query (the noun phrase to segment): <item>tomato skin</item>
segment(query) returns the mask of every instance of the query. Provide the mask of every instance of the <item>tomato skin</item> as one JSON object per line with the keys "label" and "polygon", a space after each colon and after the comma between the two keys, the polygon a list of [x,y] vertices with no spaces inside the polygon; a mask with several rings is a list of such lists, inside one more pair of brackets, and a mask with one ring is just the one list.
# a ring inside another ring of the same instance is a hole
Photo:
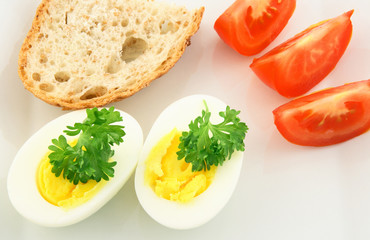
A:
{"label": "tomato skin", "polygon": [[267,47],[278,35],[287,24],[295,9],[296,4],[296,0],[237,0],[215,21],[214,28],[222,40],[236,51],[243,55],[249,56],[257,54]]}
{"label": "tomato skin", "polygon": [[263,82],[283,96],[289,98],[303,95],[325,78],[334,68],[344,53],[350,41],[352,34],[352,24],[350,18],[354,10],[352,10],[336,17],[311,26],[302,32],[278,46],[259,58],[254,59],[250,67]]}
{"label": "tomato skin", "polygon": [[301,97],[295,99],[277,108],[273,112],[275,125],[282,136],[292,143],[305,146],[326,146],[346,141],[363,133],[370,129],[370,79],[367,80],[355,82],[336,87],[323,90]]}

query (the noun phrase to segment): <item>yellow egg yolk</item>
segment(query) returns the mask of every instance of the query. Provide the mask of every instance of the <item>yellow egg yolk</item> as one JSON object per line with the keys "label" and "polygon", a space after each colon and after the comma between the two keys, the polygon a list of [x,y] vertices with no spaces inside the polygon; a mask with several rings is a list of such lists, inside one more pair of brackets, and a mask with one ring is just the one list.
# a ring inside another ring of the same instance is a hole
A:
{"label": "yellow egg yolk", "polygon": [[54,173],[51,172],[52,166],[49,161],[48,152],[42,159],[39,166],[37,173],[37,183],[38,189],[43,198],[50,203],[56,206],[62,207],[63,209],[68,210],[84,203],[91,199],[106,183],[105,179],[98,182],[94,180],[90,180],[85,183],[80,182],[76,185],[63,178],[62,175],[56,177]]}
{"label": "yellow egg yolk", "polygon": [[145,179],[145,183],[149,185],[158,196],[169,200],[186,203],[190,201],[205,191],[211,183],[215,174],[216,167],[212,166],[211,169],[206,171],[192,172],[192,166],[190,163],[186,163],[184,159],[178,160],[176,152],[179,151],[178,147],[180,140],[181,132],[174,128],[171,132],[166,135],[153,147],[146,160]]}

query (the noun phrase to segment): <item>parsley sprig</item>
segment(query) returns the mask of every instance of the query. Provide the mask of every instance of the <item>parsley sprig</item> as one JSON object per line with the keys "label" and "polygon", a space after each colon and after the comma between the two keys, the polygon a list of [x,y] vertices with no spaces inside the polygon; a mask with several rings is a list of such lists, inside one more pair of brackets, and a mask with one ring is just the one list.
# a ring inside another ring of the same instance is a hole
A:
{"label": "parsley sprig", "polygon": [[114,106],[108,109],[104,108],[100,110],[96,108],[90,109],[86,109],[87,117],[82,123],[75,123],[74,126],[67,126],[68,130],[63,131],[69,136],[76,136],[80,133],[76,145],[71,146],[64,135],[60,135],[58,139],[52,139],[53,144],[48,147],[52,152],[48,156],[51,164],[53,165],[52,171],[58,178],[61,174],[76,186],[79,182],[86,183],[88,180],[92,179],[98,182],[102,179],[107,180],[115,175],[113,167],[116,165],[116,161],[108,161],[114,155],[114,151],[110,148],[115,144],[119,145],[123,140],[125,133],[123,130],[124,126],[110,124],[123,120],[118,111],[114,111]]}
{"label": "parsley sprig", "polygon": [[192,171],[196,171],[209,170],[212,165],[218,166],[223,164],[225,160],[230,159],[232,154],[235,150],[240,151],[245,151],[244,139],[248,129],[247,125],[239,119],[238,114],[241,112],[231,109],[228,105],[225,112],[219,112],[219,114],[224,120],[218,124],[212,124],[210,121],[211,114],[205,101],[204,100],[205,110],[202,110],[202,116],[199,116],[189,124],[189,131],[182,132],[182,136],[180,138],[179,150],[177,154],[179,160],[185,158],[186,163],[192,163]]}

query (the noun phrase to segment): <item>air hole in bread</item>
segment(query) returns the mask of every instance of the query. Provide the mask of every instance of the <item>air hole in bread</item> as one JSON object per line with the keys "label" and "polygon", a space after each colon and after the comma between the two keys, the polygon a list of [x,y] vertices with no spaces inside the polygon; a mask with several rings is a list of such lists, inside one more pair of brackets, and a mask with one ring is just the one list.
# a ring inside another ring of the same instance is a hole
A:
{"label": "air hole in bread", "polygon": [[157,54],[160,54],[163,50],[162,46],[161,49],[160,47],[157,51]]}
{"label": "air hole in bread", "polygon": [[139,18],[136,18],[136,22],[135,20],[136,25],[140,25],[141,21]]}
{"label": "air hole in bread", "polygon": [[42,64],[47,62],[48,60],[47,56],[45,54],[41,54],[40,56],[40,60],[39,60],[41,64],[42,62]]}
{"label": "air hole in bread", "polygon": [[36,81],[40,81],[41,78],[39,73],[33,73],[32,75],[32,79]]}
{"label": "air hole in bread", "polygon": [[165,34],[169,32],[173,32],[172,33],[176,32],[179,28],[177,24],[175,24],[172,22],[168,20],[165,20],[161,22],[160,26],[160,30],[161,34]]}
{"label": "air hole in bread", "polygon": [[137,81],[134,80],[136,79],[131,79],[128,81],[127,82],[126,84],[128,88],[129,87],[136,85],[134,84],[137,84]]}
{"label": "air hole in bread", "polygon": [[113,21],[112,24],[112,26],[117,26],[118,25],[117,21]]}
{"label": "air hole in bread", "polygon": [[187,27],[189,24],[188,20],[187,22],[186,20],[183,25],[185,27]]}
{"label": "air hole in bread", "polygon": [[42,83],[39,85],[39,89],[46,92],[50,92],[53,91],[54,87],[53,85],[46,83]]}
{"label": "air hole in bread", "polygon": [[125,18],[125,20],[124,18],[121,22],[121,26],[123,27],[125,27],[129,24],[129,20]]}
{"label": "air hole in bread", "polygon": [[164,68],[168,61],[168,59],[166,59],[166,60],[162,62],[160,66],[155,70],[158,70]]}
{"label": "air hole in bread", "polygon": [[67,82],[70,78],[70,76],[68,72],[65,71],[61,71],[54,74],[54,76],[56,81],[59,82]]}
{"label": "air hole in bread", "polygon": [[133,30],[126,32],[126,36],[129,37],[133,35],[134,33],[135,35],[135,31]]}
{"label": "air hole in bread", "polygon": [[147,42],[144,40],[140,38],[129,37],[124,43],[122,47],[122,49],[120,53],[122,61],[124,61],[127,63],[128,63],[135,60],[136,59],[146,51],[147,47]]}
{"label": "air hole in bread", "polygon": [[93,75],[95,72],[95,70],[91,68],[90,68],[86,70],[86,75],[89,76]]}
{"label": "air hole in bread", "polygon": [[107,93],[107,88],[103,86],[95,86],[84,93],[80,98],[82,100],[87,100],[103,96],[104,95]]}
{"label": "air hole in bread", "polygon": [[112,74],[117,73],[121,68],[121,62],[119,58],[115,56],[112,56],[106,68],[106,72]]}
{"label": "air hole in bread", "polygon": [[158,9],[154,8],[152,11],[152,15],[154,16],[158,14]]}
{"label": "air hole in bread", "polygon": [[53,32],[55,29],[55,27],[52,23],[48,23],[48,29],[52,30]]}
{"label": "air hole in bread", "polygon": [[[162,62],[160,66],[157,66],[159,67],[155,70],[166,69],[168,68],[168,62],[171,62],[172,57],[166,57],[168,58]],[[168,55],[170,56],[170,54]]]}
{"label": "air hole in bread", "polygon": [[127,88],[131,87],[132,85],[137,84],[140,82],[142,82],[136,78],[136,76],[131,75],[127,77],[125,82],[125,86],[127,86]]}

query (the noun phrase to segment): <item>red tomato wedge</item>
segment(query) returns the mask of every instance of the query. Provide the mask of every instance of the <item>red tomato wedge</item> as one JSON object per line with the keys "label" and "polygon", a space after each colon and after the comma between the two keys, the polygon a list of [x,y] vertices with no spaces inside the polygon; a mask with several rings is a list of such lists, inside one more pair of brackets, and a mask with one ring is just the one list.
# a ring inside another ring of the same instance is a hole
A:
{"label": "red tomato wedge", "polygon": [[296,2],[295,0],[237,0],[215,21],[214,28],[222,40],[236,51],[243,55],[249,56],[257,54],[267,47],[278,35],[286,25],[295,10]]}
{"label": "red tomato wedge", "polygon": [[365,80],[347,84],[337,87],[331,88],[316,92],[312,94],[295,99],[277,108],[273,111],[276,127],[284,138],[293,143],[306,146],[324,146],[339,143],[348,140],[361,134],[369,130],[370,126],[370,80]]}
{"label": "red tomato wedge", "polygon": [[353,12],[353,9],[339,16],[319,23],[311,26],[307,29],[273,49],[259,58],[254,59],[250,67],[262,81],[283,96],[288,97],[297,97],[307,92],[328,75],[334,68],[344,53],[350,41],[352,33],[352,24],[350,18]]}

